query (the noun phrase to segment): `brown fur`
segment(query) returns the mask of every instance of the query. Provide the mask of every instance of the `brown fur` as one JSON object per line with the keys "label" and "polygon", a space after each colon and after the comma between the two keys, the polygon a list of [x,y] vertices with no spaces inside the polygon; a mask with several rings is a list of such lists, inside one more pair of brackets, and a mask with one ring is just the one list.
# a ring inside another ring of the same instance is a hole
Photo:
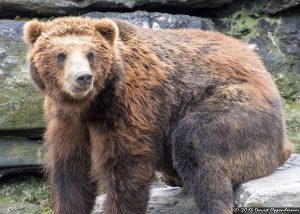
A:
{"label": "brown fur", "polygon": [[286,139],[285,143],[284,144],[282,154],[282,158],[280,162],[279,161],[279,165],[283,165],[289,158],[294,151],[295,151],[295,147],[294,146],[290,141]]}
{"label": "brown fur", "polygon": [[[70,17],[56,19],[50,22],[42,23],[35,21],[27,23],[24,29],[24,38],[30,49],[28,56],[31,67],[31,75],[34,82],[45,94],[45,113],[49,123],[45,137],[47,148],[47,167],[50,177],[54,200],[54,213],[90,213],[93,204],[98,180],[104,180],[107,186],[106,213],[145,213],[149,194],[149,186],[153,179],[155,170],[163,171],[169,181],[178,184],[183,183],[194,197],[200,213],[231,213],[233,204],[232,194],[233,188],[245,181],[270,174],[289,157],[293,150],[291,144],[285,139],[284,122],[281,99],[269,73],[265,69],[258,57],[241,42],[218,33],[195,30],[154,30],[139,28],[121,21],[101,20]],[[85,54],[92,48],[95,53],[95,61],[90,65],[94,78],[93,87],[86,97],[78,99],[71,96],[63,88],[63,77],[66,67],[55,60],[56,53],[63,50],[68,54],[74,50],[74,46]]]}

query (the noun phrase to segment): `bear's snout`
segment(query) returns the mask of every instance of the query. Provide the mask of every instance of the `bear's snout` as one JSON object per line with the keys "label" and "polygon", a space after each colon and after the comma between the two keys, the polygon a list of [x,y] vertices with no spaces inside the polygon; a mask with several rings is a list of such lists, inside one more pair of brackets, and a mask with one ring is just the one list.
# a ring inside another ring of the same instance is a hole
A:
{"label": "bear's snout", "polygon": [[86,52],[85,51],[73,50],[69,50],[68,52],[68,56],[65,63],[64,74],[64,79],[63,84],[66,92],[74,98],[80,98],[80,99],[84,97],[92,90],[93,86],[93,80],[94,80],[92,71],[90,65],[89,61],[86,56]]}
{"label": "bear's snout", "polygon": [[88,72],[80,72],[74,75],[75,82],[79,85],[78,86],[82,87],[86,87],[92,84],[92,82],[93,76]]}

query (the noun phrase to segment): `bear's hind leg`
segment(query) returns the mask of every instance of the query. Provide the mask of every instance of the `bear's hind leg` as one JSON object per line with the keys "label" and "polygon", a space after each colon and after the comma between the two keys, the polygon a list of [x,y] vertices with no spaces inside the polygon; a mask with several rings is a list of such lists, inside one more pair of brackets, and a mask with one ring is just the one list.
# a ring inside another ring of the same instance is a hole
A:
{"label": "bear's hind leg", "polygon": [[199,151],[194,145],[193,139],[183,133],[184,129],[178,130],[173,133],[173,158],[175,167],[181,177],[184,186],[194,198],[198,208],[199,214],[232,214],[233,206],[233,189],[230,178],[228,177],[228,173],[221,160],[217,156],[207,155]]}
{"label": "bear's hind leg", "polygon": [[172,148],[174,165],[183,181],[184,186],[192,193],[195,198],[200,214],[219,214],[232,213],[233,205],[233,187],[249,180],[268,175],[275,171],[282,157],[283,143],[285,139],[284,132],[283,117],[280,109],[276,108],[262,109],[246,103],[242,105],[225,102],[215,103],[208,100],[193,108],[178,124],[172,135]]}

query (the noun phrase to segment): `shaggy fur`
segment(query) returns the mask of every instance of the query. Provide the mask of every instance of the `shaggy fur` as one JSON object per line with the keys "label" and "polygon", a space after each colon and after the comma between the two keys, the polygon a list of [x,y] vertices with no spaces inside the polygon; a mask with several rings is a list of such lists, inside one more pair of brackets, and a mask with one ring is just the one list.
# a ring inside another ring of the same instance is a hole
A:
{"label": "shaggy fur", "polygon": [[[286,140],[282,101],[269,73],[265,69],[258,57],[241,42],[216,32],[206,32],[198,30],[156,30],[140,28],[121,21],[69,17],[56,19],[46,23],[32,21],[25,24],[24,37],[30,49],[28,56],[32,78],[36,85],[45,95],[45,113],[48,120],[48,127],[45,136],[45,142],[47,146],[47,169],[50,176],[54,202],[54,213],[59,214],[77,214],[90,213],[93,206],[99,179],[105,182],[107,189],[105,213],[138,214],[146,212],[149,195],[149,186],[153,180],[155,170],[162,171],[170,183],[178,184],[182,183],[194,197],[200,214],[228,214],[233,212],[233,189],[243,182],[270,174],[289,157],[292,151],[292,145]],[[57,63],[55,56],[62,49],[68,54],[74,50],[74,46],[84,54],[91,48],[95,51],[95,59],[90,65],[94,79],[92,90],[84,98],[76,99],[68,94],[63,88],[63,76],[67,66]]]}

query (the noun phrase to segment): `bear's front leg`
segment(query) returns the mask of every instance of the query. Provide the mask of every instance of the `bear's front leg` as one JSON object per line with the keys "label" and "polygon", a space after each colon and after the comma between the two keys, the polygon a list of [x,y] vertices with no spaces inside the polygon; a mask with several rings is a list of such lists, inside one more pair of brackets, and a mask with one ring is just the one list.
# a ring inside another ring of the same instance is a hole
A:
{"label": "bear's front leg", "polygon": [[[147,209],[147,204],[149,197],[149,188],[154,178],[154,158],[151,149],[143,149],[139,150],[139,145],[147,147],[147,145],[140,143],[133,144],[133,142],[124,141],[120,142],[113,139],[108,139],[102,136],[92,140],[93,148],[93,167],[95,176],[100,177],[105,181],[107,191],[106,194],[106,200],[104,204],[104,214],[145,214]],[[134,152],[131,151],[132,147],[136,147]]]}
{"label": "bear's front leg", "polygon": [[93,208],[94,202],[96,196],[97,186],[96,181],[91,179],[89,175],[91,166],[90,144],[87,129],[81,125],[73,122],[75,121],[70,121],[54,119],[49,123],[45,137],[45,141],[47,150],[46,159],[46,169],[50,177],[51,187],[54,206],[54,214],[89,214]]}
{"label": "bear's front leg", "polygon": [[130,160],[126,160],[116,163],[111,166],[107,168],[105,173],[107,189],[106,197],[106,201],[104,207],[105,213],[110,214],[145,214],[147,209],[147,205],[149,197],[149,187],[154,176],[154,173],[151,166],[147,166],[146,160],[141,158],[137,158],[131,157]]}

